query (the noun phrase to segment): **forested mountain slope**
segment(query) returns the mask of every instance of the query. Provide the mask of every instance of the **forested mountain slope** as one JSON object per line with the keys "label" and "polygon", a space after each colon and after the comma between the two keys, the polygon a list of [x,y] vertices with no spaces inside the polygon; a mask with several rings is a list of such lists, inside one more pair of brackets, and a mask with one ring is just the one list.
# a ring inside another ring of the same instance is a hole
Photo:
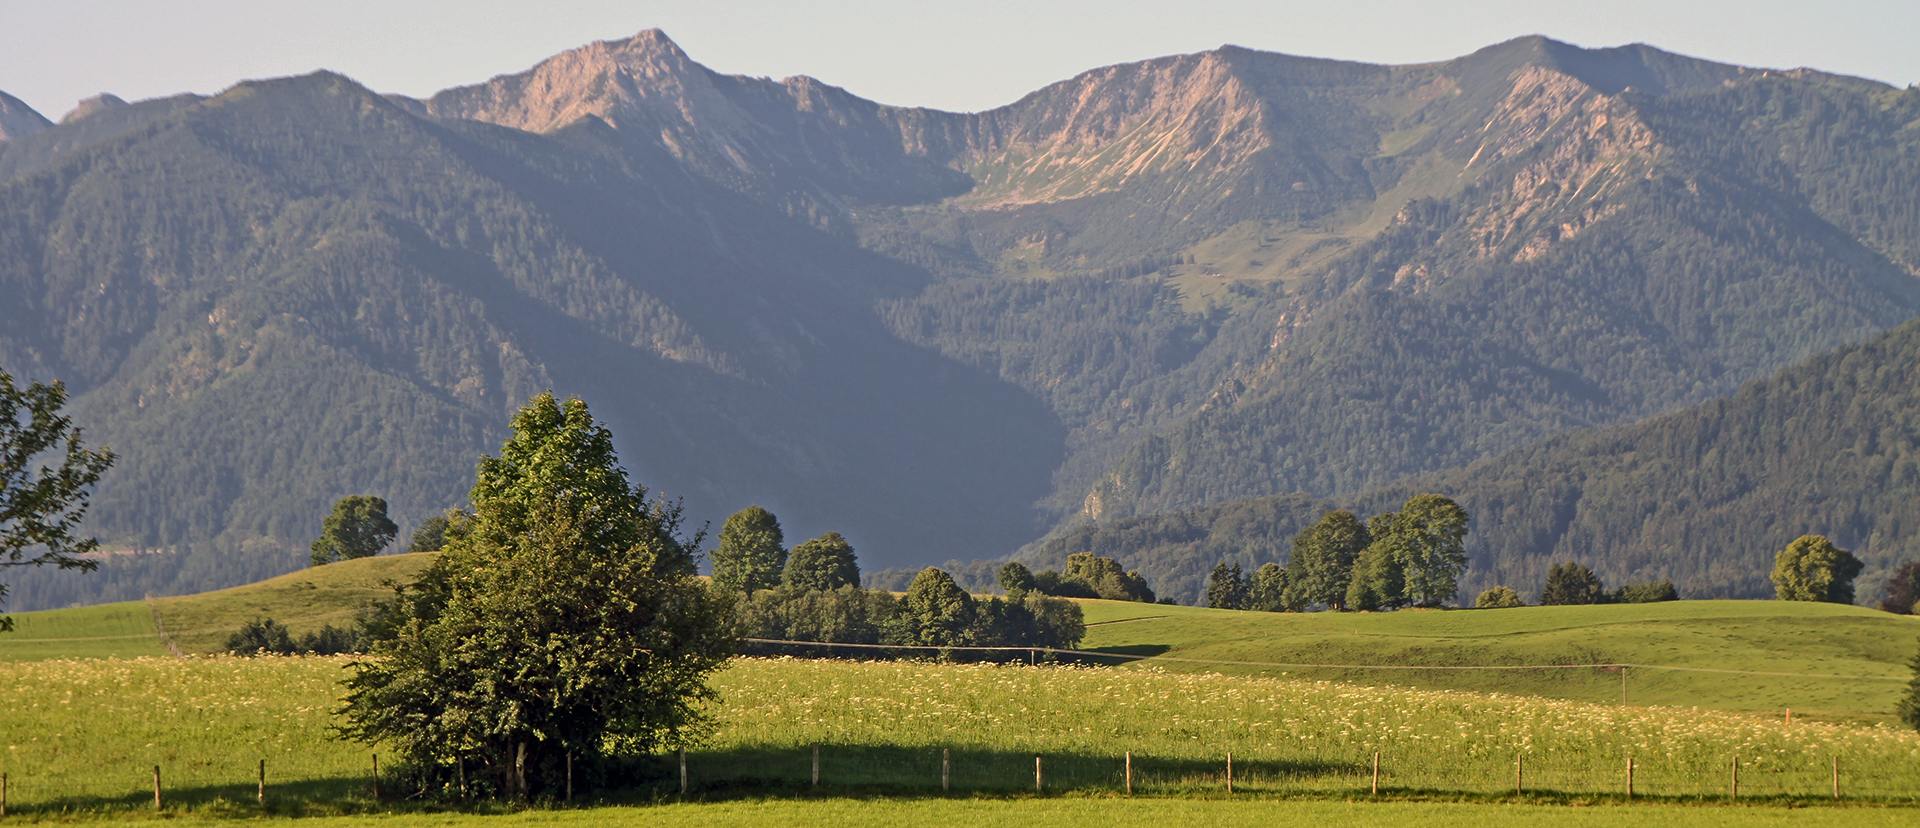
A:
{"label": "forested mountain slope", "polygon": [[407,523],[461,498],[474,457],[495,443],[508,410],[538,388],[582,394],[613,427],[639,477],[712,520],[754,501],[777,511],[796,537],[843,530],[873,565],[909,565],[1006,553],[1053,529],[1292,491],[1343,499],[1390,481],[1474,462],[1571,429],[1622,423],[1710,399],[1784,366],[1920,314],[1920,91],[1816,72],[1751,70],[1632,46],[1597,51],[1526,37],[1441,63],[1389,67],[1225,48],[1091,70],[981,114],[884,106],[801,76],[778,81],[716,74],[655,30],[566,52],[525,71],[417,100],[376,94],[334,74],[243,84],[217,97],[91,101],[56,125],[16,112],[0,149],[0,367],[70,382],[82,424],[124,455],[95,500],[98,530],[117,547],[218,550],[174,574],[291,566],[334,496],[383,493]]}
{"label": "forested mountain slope", "polygon": [[1920,358],[1920,322],[1914,320],[1863,343],[1814,357],[1720,399],[1629,425],[1576,431],[1468,466],[1398,482],[1349,497],[1326,500],[1297,495],[1261,497],[1159,515],[1144,515],[1065,533],[1029,551],[1038,563],[1058,566],[1069,553],[1090,551],[1139,568],[1162,593],[1190,600],[1216,561],[1285,562],[1292,536],[1333,507],[1369,514],[1393,509],[1417,492],[1439,492],[1455,497],[1474,517],[1467,543],[1472,561],[1461,586],[1464,599],[1493,584],[1508,584],[1533,601],[1552,563],[1572,559],[1593,568],[1609,585],[1670,578],[1688,598],[1764,598],[1773,595],[1767,577],[1774,555],[1800,534],[1825,534],[1866,562],[1856,590],[1861,603],[1871,603],[1895,564],[1920,556]]}
{"label": "forested mountain slope", "polygon": [[1061,455],[1056,421],[1017,390],[890,336],[866,308],[872,295],[915,290],[919,275],[681,173],[670,159],[631,152],[590,121],[542,137],[472,122],[423,119],[337,75],[318,75],[244,85],[0,186],[0,363],[22,376],[64,378],[91,439],[122,454],[95,496],[89,526],[115,547],[207,550],[238,578],[251,551],[288,568],[334,498],[357,491],[384,495],[406,522],[461,502],[479,452],[496,449],[509,413],[543,387],[583,395],[612,426],[639,479],[711,516],[757,499],[777,507],[799,532],[846,528],[878,562],[919,554],[991,554],[1036,533],[1031,507]]}

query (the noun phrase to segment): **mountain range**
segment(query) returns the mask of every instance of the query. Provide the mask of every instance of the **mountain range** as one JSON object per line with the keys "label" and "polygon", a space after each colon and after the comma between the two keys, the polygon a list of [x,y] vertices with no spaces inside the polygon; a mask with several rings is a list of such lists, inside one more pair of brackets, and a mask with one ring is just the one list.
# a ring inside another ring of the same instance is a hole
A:
{"label": "mountain range", "polygon": [[[1096,69],[983,113],[887,107],[805,77],[777,80],[716,74],[655,30],[559,54],[527,71],[417,99],[379,94],[335,73],[244,83],[211,98],[91,99],[57,124],[0,95],[0,365],[19,376],[66,380],[87,433],[123,455],[97,493],[90,523],[116,550],[177,553],[130,557],[97,588],[20,589],[15,604],[95,599],[115,590],[203,587],[292,567],[334,497],[382,493],[407,526],[462,499],[476,457],[498,445],[509,412],[538,389],[582,395],[610,425],[635,476],[708,520],[755,502],[779,514],[795,538],[841,530],[871,568],[1004,556],[1042,538],[1252,497],[1350,503],[1477,462],[1715,400],[1752,381],[1920,316],[1920,92],[1811,70],[1754,70],[1633,46],[1592,51],[1530,36],[1443,63],[1387,66],[1294,57],[1234,47]],[[1612,538],[1580,553],[1637,555],[1701,593],[1751,595],[1750,567]],[[1482,572],[1526,574],[1565,549],[1544,535],[1484,547]],[[1871,566],[1886,567],[1908,541],[1892,526],[1854,541]]]}

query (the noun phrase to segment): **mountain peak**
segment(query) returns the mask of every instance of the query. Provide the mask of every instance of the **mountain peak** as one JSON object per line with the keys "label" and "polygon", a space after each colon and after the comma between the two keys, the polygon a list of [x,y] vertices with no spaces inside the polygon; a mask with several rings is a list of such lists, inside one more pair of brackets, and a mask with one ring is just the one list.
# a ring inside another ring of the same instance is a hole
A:
{"label": "mountain peak", "polygon": [[0,91],[0,142],[23,137],[43,130],[53,126],[52,122],[20,100]]}
{"label": "mountain peak", "polygon": [[80,101],[74,109],[61,118],[60,124],[68,124],[94,115],[105,110],[129,105],[124,99],[110,93],[103,92],[95,96]]}

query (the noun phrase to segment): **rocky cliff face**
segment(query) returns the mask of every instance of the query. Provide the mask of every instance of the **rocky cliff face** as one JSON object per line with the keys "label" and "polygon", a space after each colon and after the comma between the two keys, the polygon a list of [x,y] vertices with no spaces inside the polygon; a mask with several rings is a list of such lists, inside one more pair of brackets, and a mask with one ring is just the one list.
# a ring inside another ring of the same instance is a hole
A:
{"label": "rocky cliff face", "polygon": [[20,138],[43,130],[53,125],[45,117],[13,96],[0,91],[0,142]]}

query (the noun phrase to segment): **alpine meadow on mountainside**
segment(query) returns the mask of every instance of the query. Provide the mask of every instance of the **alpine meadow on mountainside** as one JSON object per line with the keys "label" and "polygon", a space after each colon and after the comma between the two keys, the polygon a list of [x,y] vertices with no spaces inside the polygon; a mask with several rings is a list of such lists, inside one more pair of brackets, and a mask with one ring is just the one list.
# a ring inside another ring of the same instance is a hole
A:
{"label": "alpine meadow on mountainside", "polygon": [[[1047,566],[1095,552],[1187,601],[1216,561],[1281,562],[1291,537],[1334,507],[1379,512],[1423,491],[1449,494],[1475,517],[1458,594],[1541,582],[1551,562],[1577,558],[1611,582],[1670,578],[1686,596],[1756,594],[1772,553],[1800,534],[1823,533],[1856,551],[1876,585],[1910,541],[1852,478],[1830,476],[1759,519],[1708,508],[1787,484],[1771,477],[1697,478],[1700,492],[1598,487],[1592,460],[1564,454],[1588,488],[1491,482],[1551,454],[1744,406],[1742,384],[1862,341],[1920,312],[1920,91],[1818,72],[1753,70],[1635,46],[1590,50],[1529,36],[1440,63],[1389,66],[1287,56],[1233,47],[1094,69],[984,113],[886,107],[805,77],[776,80],[716,74],[651,30],[565,52],[523,72],[417,99],[378,94],[334,73],[242,83],[212,98],[97,99],[56,124],[0,96],[10,119],[0,137],[0,366],[20,377],[66,381],[76,422],[121,456],[101,479],[88,526],[116,556],[89,578],[23,577],[13,597],[24,609],[224,586],[297,568],[330,505],[348,494],[385,498],[400,532],[461,504],[476,453],[504,438],[504,416],[544,388],[590,400],[642,476],[705,522],[763,503],[794,539],[838,531],[871,569],[1022,554]],[[1814,467],[1883,458],[1891,487],[1906,467],[1875,430],[1849,425],[1851,437],[1801,436]],[[1152,544],[1150,561],[1095,538]],[[1890,380],[1853,373],[1854,381],[1896,394]],[[1892,410],[1863,399],[1861,418]]]}

